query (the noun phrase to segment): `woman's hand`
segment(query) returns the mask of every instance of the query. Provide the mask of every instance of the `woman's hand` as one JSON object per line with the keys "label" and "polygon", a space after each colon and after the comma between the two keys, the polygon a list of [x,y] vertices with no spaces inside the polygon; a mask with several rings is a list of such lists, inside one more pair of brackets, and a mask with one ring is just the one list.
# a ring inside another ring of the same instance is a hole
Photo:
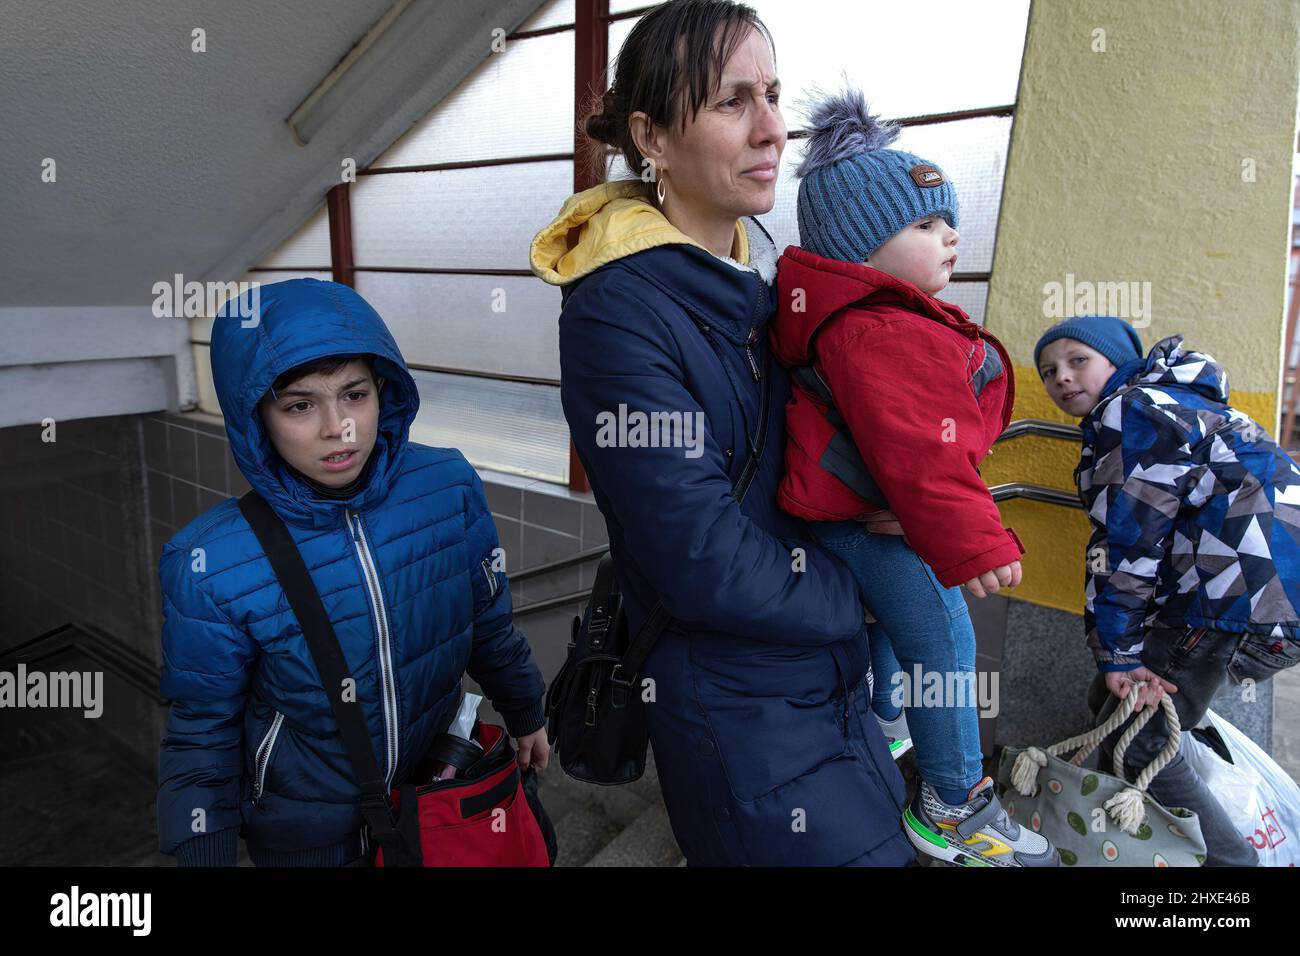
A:
{"label": "woman's hand", "polygon": [[550,749],[545,727],[516,740],[517,762],[521,771],[526,771],[531,765],[533,769],[540,772],[545,769],[548,763]]}
{"label": "woman's hand", "polygon": [[975,598],[984,598],[987,594],[996,592],[1002,587],[1016,587],[1021,583],[1022,575],[1020,561],[1012,561],[1009,565],[995,568],[965,582],[964,586]]}
{"label": "woman's hand", "polygon": [[1160,677],[1145,667],[1140,667],[1127,671],[1114,671],[1105,673],[1105,683],[1112,695],[1122,700],[1127,699],[1134,683],[1145,681],[1147,685],[1140,690],[1134,713],[1140,711],[1149,704],[1153,706],[1158,703],[1166,691],[1172,694],[1178,690],[1176,685]]}

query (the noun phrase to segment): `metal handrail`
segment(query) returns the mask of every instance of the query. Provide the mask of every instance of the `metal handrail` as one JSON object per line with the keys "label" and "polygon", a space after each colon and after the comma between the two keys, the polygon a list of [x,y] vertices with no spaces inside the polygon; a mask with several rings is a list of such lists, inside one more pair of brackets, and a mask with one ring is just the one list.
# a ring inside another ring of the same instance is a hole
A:
{"label": "metal handrail", "polygon": [[1060,489],[1028,483],[1016,482],[990,486],[989,490],[995,502],[1019,498],[1071,507],[1083,510],[1083,504],[1075,494]]}
{"label": "metal handrail", "polygon": [[609,550],[607,545],[591,549],[563,558],[537,565],[511,574],[507,573],[507,580],[513,584],[540,575],[603,557]]}
{"label": "metal handrail", "polygon": [[1082,432],[1078,426],[1042,419],[1020,419],[1012,422],[995,440],[994,444],[1026,435],[1034,435],[1082,442]]}
{"label": "metal handrail", "polygon": [[[1070,507],[1083,510],[1083,505],[1076,495],[1064,490],[1025,482],[1012,482],[989,487],[994,502],[1016,499],[1022,499]],[[1082,441],[1082,432],[1076,425],[1040,419],[1022,419],[1013,422],[997,437],[996,443],[1027,435],[1034,435],[1073,441]],[[602,546],[565,558],[528,568],[508,576],[509,582],[514,583],[602,557],[609,551],[608,546]],[[591,588],[519,606],[513,613],[520,615],[551,609],[583,600],[590,596]]]}

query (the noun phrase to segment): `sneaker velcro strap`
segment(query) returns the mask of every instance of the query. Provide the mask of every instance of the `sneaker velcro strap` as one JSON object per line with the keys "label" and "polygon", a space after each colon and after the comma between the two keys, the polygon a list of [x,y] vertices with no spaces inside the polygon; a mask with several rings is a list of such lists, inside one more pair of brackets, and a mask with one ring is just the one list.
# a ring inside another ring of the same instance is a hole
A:
{"label": "sneaker velcro strap", "polygon": [[977,831],[985,826],[1001,812],[1002,808],[999,801],[992,794],[985,806],[957,824],[956,830],[963,839],[970,839]]}

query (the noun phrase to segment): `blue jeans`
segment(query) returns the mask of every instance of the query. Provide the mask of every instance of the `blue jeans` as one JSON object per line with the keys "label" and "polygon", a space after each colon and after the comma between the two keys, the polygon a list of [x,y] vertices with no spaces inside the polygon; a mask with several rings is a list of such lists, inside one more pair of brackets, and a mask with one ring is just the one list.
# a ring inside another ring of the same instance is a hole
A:
{"label": "blue jeans", "polygon": [[890,717],[903,703],[920,773],[932,787],[951,792],[967,791],[984,777],[975,696],[963,691],[950,699],[946,691],[937,705],[923,692],[928,682],[936,679],[944,689],[976,688],[975,636],[966,603],[959,589],[941,586],[931,569],[899,535],[867,533],[857,521],[808,524],[815,540],[849,567],[858,585],[865,604],[878,621],[869,627],[870,657],[874,679],[871,708],[881,717]]}

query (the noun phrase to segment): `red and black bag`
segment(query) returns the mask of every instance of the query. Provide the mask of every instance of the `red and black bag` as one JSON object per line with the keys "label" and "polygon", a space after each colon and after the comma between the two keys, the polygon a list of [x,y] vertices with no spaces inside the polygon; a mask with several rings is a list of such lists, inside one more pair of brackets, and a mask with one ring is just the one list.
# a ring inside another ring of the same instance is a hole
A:
{"label": "red and black bag", "polygon": [[480,757],[462,769],[456,778],[419,785],[409,783],[392,792],[397,813],[396,828],[398,838],[392,852],[386,855],[382,841],[374,866],[547,866],[553,864],[556,840],[549,820],[536,800],[535,774],[530,770],[520,775],[508,736],[501,726],[479,722],[475,725],[474,736],[484,750]]}
{"label": "red and black bag", "polygon": [[[482,748],[481,754],[461,740],[455,754],[438,754],[461,772],[457,777],[421,785],[406,784],[390,792],[376,760],[359,700],[342,690],[354,685],[334,630],[301,555],[282,520],[255,490],[240,497],[239,506],[263,548],[303,632],[358,781],[361,814],[379,847],[376,866],[553,866],[557,850],[554,830],[537,796],[536,775],[530,770],[521,774],[507,732],[499,726],[477,722],[473,734]],[[441,741],[456,740],[442,734]]]}

